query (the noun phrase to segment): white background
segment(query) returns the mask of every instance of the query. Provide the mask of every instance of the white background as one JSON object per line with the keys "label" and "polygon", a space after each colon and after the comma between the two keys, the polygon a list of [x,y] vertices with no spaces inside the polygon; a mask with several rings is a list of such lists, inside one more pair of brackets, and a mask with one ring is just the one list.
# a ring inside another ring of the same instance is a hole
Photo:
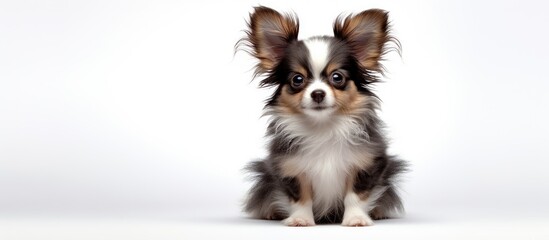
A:
{"label": "white background", "polygon": [[[547,238],[549,218],[549,145],[549,83],[547,75],[549,56],[548,5],[540,1],[455,1],[451,2],[373,1],[201,1],[197,4],[184,1],[0,1],[0,238],[5,239],[98,239],[160,239],[220,237],[310,238],[315,237],[457,238],[470,237]],[[403,44],[403,55],[391,54],[385,64],[389,70],[384,83],[377,85],[377,92],[383,101],[382,117],[386,122],[392,143],[390,151],[410,161],[413,170],[403,179],[402,193],[408,213],[404,219],[381,221],[374,227],[353,229],[330,225],[300,230],[285,228],[278,223],[247,219],[240,211],[240,204],[249,185],[241,169],[247,162],[265,155],[263,134],[266,120],[260,118],[263,102],[271,90],[258,90],[251,78],[254,59],[242,52],[234,54],[234,44],[242,36],[248,14],[259,4],[299,14],[301,24],[300,39],[315,35],[330,35],[333,20],[341,13],[351,13],[374,7],[389,10],[394,34]]]}

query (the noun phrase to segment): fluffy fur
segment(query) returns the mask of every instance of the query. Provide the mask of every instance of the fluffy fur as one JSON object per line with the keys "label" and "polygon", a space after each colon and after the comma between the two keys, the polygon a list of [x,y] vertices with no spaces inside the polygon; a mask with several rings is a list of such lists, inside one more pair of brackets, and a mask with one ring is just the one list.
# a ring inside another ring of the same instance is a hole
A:
{"label": "fluffy fur", "polygon": [[265,159],[250,163],[246,169],[252,173],[254,182],[243,208],[255,218],[283,220],[284,224],[291,226],[310,226],[319,222],[340,223],[346,226],[365,226],[373,224],[372,220],[393,217],[403,211],[402,203],[395,189],[396,179],[406,168],[406,162],[387,154],[387,143],[383,131],[383,124],[377,114],[381,102],[371,90],[371,85],[378,81],[379,75],[383,74],[382,58],[391,48],[399,50],[399,42],[390,36],[387,12],[377,9],[367,10],[357,14],[337,18],[334,24],[334,36],[320,36],[298,41],[299,24],[297,16],[285,15],[266,7],[256,7],[250,18],[247,36],[238,43],[259,60],[256,70],[256,76],[263,76],[259,86],[276,88],[273,95],[267,100],[264,115],[269,117],[267,136],[269,140],[269,156]]}

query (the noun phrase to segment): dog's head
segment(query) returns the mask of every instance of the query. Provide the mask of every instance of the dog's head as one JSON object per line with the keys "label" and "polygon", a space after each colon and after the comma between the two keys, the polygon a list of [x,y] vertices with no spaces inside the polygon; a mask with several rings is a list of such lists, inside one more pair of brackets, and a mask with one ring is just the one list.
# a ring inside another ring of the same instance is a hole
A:
{"label": "dog's head", "polygon": [[276,90],[271,98],[267,101],[267,105],[279,114],[301,115],[316,120],[328,119],[334,115],[353,115],[368,110],[366,106],[374,96],[367,85],[377,81],[377,75],[383,72],[383,67],[380,62],[388,49],[386,43],[393,41],[398,48],[398,43],[389,35],[388,16],[385,11],[377,9],[366,10],[358,14],[337,18],[333,26],[334,36],[324,36],[314,37],[298,41],[299,23],[297,17],[290,15],[284,15],[272,9],[265,7],[256,7],[254,12],[250,15],[249,26],[246,37],[242,42],[250,48],[251,52],[259,61],[255,72],[266,77],[261,81],[260,86],[275,86]]}

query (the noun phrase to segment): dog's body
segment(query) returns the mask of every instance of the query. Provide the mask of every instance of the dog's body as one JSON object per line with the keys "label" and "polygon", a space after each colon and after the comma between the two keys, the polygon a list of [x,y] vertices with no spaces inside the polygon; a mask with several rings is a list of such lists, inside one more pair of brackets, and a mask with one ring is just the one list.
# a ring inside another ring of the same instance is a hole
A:
{"label": "dog's body", "polygon": [[247,38],[242,41],[260,61],[257,67],[257,74],[265,74],[266,78],[261,81],[261,86],[275,86],[276,90],[265,106],[265,114],[271,118],[266,135],[270,138],[269,153],[267,159],[251,163],[248,168],[254,175],[255,181],[245,205],[245,210],[257,218],[278,219],[291,226],[309,226],[319,222],[340,222],[347,226],[364,226],[373,224],[372,219],[380,219],[394,216],[404,210],[395,189],[395,179],[406,167],[405,162],[387,154],[387,142],[383,133],[383,124],[377,115],[380,100],[371,92],[370,85],[378,80],[376,73],[382,73],[381,58],[387,50],[387,42],[397,43],[389,34],[386,12],[379,10],[368,10],[359,14],[336,20],[334,27],[334,37],[322,36],[298,41],[298,25],[297,18],[279,13],[267,7],[257,7],[251,16]]}

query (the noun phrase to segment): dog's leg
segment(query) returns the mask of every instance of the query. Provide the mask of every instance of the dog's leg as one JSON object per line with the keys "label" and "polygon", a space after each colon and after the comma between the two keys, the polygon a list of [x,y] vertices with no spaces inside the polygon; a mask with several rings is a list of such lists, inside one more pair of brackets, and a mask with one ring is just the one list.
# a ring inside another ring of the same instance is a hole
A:
{"label": "dog's leg", "polygon": [[351,177],[348,181],[347,192],[344,199],[344,213],[342,223],[343,226],[368,226],[373,225],[373,221],[368,213],[374,208],[377,200],[382,196],[387,187],[375,186],[374,187],[372,179],[369,175],[359,174],[358,177]]}
{"label": "dog's leg", "polygon": [[288,226],[311,226],[315,225],[314,217],[313,212],[312,191],[312,187],[310,182],[304,175],[300,175],[300,176],[292,179],[290,186],[293,185],[294,190],[298,190],[297,195],[295,191],[289,194],[291,197],[289,212],[290,211],[289,217],[283,220],[283,223]]}
{"label": "dog's leg", "polygon": [[345,207],[344,214],[342,224],[344,226],[368,226],[373,225],[373,221],[370,217],[366,212],[368,206],[368,202],[361,194],[360,196],[353,191],[348,191],[345,197],[344,202],[344,209]]}

